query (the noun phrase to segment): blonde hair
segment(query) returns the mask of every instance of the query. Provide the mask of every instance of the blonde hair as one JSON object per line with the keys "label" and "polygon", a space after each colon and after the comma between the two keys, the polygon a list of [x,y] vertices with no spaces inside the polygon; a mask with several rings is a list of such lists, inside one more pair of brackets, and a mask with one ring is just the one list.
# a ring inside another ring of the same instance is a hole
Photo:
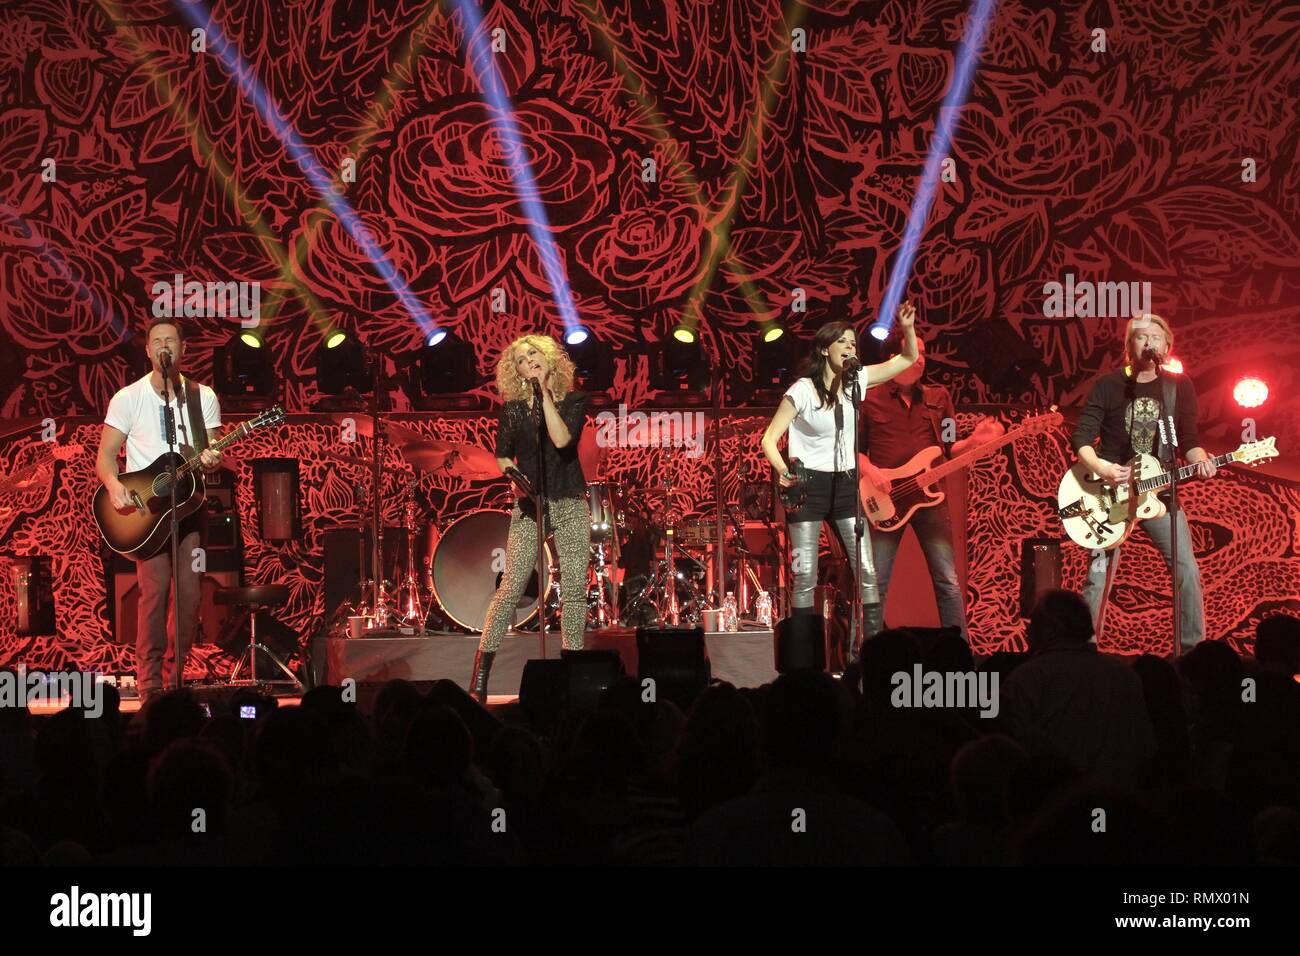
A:
{"label": "blonde hair", "polygon": [[515,350],[521,346],[531,346],[544,355],[552,370],[551,390],[553,399],[558,402],[571,390],[575,373],[575,366],[563,348],[549,335],[525,335],[511,342],[503,351],[498,361],[496,372],[496,385],[499,393],[504,401],[519,400],[527,401],[532,394],[531,385],[517,371],[515,361]]}
{"label": "blonde hair", "polygon": [[1129,321],[1126,327],[1124,342],[1124,358],[1126,364],[1132,366],[1137,364],[1138,356],[1134,354],[1132,345],[1136,332],[1153,324],[1163,330],[1167,342],[1166,359],[1173,352],[1174,340],[1174,335],[1167,320],[1157,314],[1148,313],[1136,316]]}

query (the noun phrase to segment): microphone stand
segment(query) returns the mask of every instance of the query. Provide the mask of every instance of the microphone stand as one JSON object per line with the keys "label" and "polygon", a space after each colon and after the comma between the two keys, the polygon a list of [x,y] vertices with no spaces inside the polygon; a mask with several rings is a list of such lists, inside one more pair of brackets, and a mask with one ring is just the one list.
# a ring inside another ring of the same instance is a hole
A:
{"label": "microphone stand", "polygon": [[[1176,661],[1181,653],[1181,623],[1180,577],[1178,555],[1178,487],[1179,483],[1178,470],[1179,450],[1174,415],[1162,407],[1162,417],[1159,421],[1162,447],[1168,452],[1168,467],[1170,475],[1170,561],[1172,585],[1173,621],[1173,657]],[[1157,381],[1164,382],[1164,377],[1160,364],[1160,357],[1155,356],[1153,362]]]}
{"label": "microphone stand", "polygon": [[179,525],[177,514],[177,458],[179,454],[174,404],[176,389],[170,374],[172,366],[169,353],[164,350],[159,357],[164,383],[165,408],[164,413],[164,424],[169,453],[170,512],[169,517],[171,545],[172,573],[173,626],[172,647],[175,667],[172,690],[178,690],[183,682],[184,661],[180,655],[181,640],[180,593],[179,576],[180,572]]}
{"label": "microphone stand", "polygon": [[546,659],[547,614],[546,607],[547,591],[545,555],[545,532],[546,494],[545,441],[547,437],[547,431],[540,383],[533,378],[534,405],[533,412],[537,424],[538,480],[534,502],[537,532],[537,575],[539,634],[540,654],[542,659]]}
{"label": "microphone stand", "polygon": [[[865,520],[863,512],[860,479],[858,474],[860,435],[859,408],[862,401],[860,373],[863,367],[859,362],[858,368],[853,370],[850,396],[854,415],[852,468],[850,472],[854,483],[853,495],[855,503],[855,535],[854,548],[855,584],[852,601],[853,625],[850,629],[849,646],[849,659],[853,657],[855,632],[859,647],[865,640],[865,611],[862,599],[863,577],[863,540],[865,533]],[[850,660],[845,660],[846,667]]]}

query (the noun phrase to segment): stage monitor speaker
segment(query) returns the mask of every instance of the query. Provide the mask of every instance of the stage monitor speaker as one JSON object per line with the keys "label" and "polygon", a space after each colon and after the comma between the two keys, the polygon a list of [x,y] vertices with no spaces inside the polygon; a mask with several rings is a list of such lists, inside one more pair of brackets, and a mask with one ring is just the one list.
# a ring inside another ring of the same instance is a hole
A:
{"label": "stage monitor speaker", "polygon": [[52,585],[51,558],[43,555],[16,556],[12,559],[17,601],[16,635],[23,636],[52,635],[56,633],[55,611]]}
{"label": "stage monitor speaker", "polygon": [[779,675],[798,670],[826,670],[826,620],[819,614],[800,614],[782,619],[777,625],[775,645],[775,668]]}
{"label": "stage monitor speaker", "polygon": [[665,628],[637,627],[638,681],[653,680],[656,688],[656,699],[669,699],[685,711],[697,696],[708,684],[711,677],[711,667],[708,660],[703,627],[687,628]]}
{"label": "stage monitor speaker", "polygon": [[519,704],[530,725],[536,732],[545,733],[552,729],[565,705],[567,694],[568,671],[564,661],[557,659],[531,659],[526,663],[521,678],[519,692]]}
{"label": "stage monitor speaker", "polygon": [[1029,617],[1042,594],[1046,591],[1060,588],[1062,580],[1060,541],[1048,538],[1029,538],[1021,541],[1020,613],[1022,617]]}
{"label": "stage monitor speaker", "polygon": [[567,667],[567,706],[576,709],[594,709],[602,692],[624,676],[625,670],[621,657],[616,650],[561,650],[561,659]]}

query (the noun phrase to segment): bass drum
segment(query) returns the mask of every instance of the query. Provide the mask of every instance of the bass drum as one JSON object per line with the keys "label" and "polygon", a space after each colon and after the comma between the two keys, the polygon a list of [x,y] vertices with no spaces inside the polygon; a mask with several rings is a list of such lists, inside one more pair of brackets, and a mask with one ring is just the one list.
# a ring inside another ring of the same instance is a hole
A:
{"label": "bass drum", "polygon": [[[469,631],[482,632],[490,603],[503,577],[510,520],[510,513],[502,510],[484,509],[459,516],[444,529],[434,548],[432,564],[433,595],[448,619]],[[531,622],[537,615],[537,576],[534,570],[520,602],[513,624],[517,627]],[[543,592],[550,592],[552,580],[556,582],[558,565],[553,541],[548,539]]]}

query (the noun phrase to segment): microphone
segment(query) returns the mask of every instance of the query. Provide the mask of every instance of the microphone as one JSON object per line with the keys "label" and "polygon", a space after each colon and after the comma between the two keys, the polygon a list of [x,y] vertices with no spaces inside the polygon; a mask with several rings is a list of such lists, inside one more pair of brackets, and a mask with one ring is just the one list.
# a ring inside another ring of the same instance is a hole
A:
{"label": "microphone", "polygon": [[1144,363],[1147,363],[1159,375],[1160,369],[1162,358],[1153,348],[1148,347],[1143,350],[1141,357]]}
{"label": "microphone", "polygon": [[159,350],[158,357],[159,363],[164,374],[171,365],[171,355],[170,350],[166,349]]}
{"label": "microphone", "polygon": [[847,375],[855,372],[862,367],[861,361],[855,356],[850,356],[843,361],[842,366],[843,374]]}

